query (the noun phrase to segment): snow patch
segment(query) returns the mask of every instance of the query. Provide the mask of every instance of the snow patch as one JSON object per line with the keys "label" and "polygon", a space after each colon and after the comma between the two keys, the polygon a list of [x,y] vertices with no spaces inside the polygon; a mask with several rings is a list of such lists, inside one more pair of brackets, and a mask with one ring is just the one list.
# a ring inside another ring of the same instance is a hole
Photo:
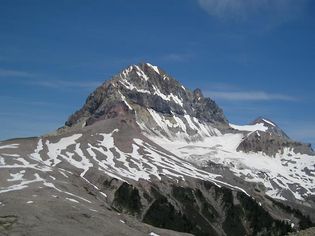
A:
{"label": "snow patch", "polygon": [[177,96],[172,93],[171,93],[168,95],[163,94],[156,86],[152,85],[153,89],[155,90],[154,93],[154,94],[159,96],[160,97],[164,100],[169,101],[173,100],[176,103],[182,107],[183,105],[183,101]]}
{"label": "snow patch", "polygon": [[10,173],[11,179],[7,179],[8,182],[12,182],[21,181],[25,180],[23,178],[25,171],[26,170],[23,170],[18,173],[16,173],[14,174]]}
{"label": "snow patch", "polygon": [[0,149],[14,149],[19,147],[19,144],[8,144],[10,145],[6,145],[0,146]]}
{"label": "snow patch", "polygon": [[264,132],[268,130],[268,127],[264,126],[264,123],[258,123],[254,125],[239,125],[229,124],[231,128],[241,131],[247,131],[251,132],[258,131],[262,131]]}
{"label": "snow patch", "polygon": [[72,198],[70,198],[66,197],[66,200],[77,203],[80,203],[78,201]]}
{"label": "snow patch", "polygon": [[135,68],[136,66],[137,70],[136,72],[138,76],[142,78],[146,81],[150,80],[149,79],[149,78],[140,67],[136,65]]}
{"label": "snow patch", "polygon": [[270,121],[265,119],[262,119],[264,122],[270,124],[272,126],[276,127],[276,125]]}
{"label": "snow patch", "polygon": [[202,140],[198,140],[192,144],[184,140],[173,140],[171,143],[169,140],[159,137],[148,137],[167,150],[171,150],[175,155],[200,166],[207,166],[209,161],[227,167],[237,176],[243,178],[247,181],[261,183],[266,187],[266,194],[277,199],[286,200],[283,190],[291,192],[297,200],[301,200],[314,193],[314,186],[315,178],[308,173],[315,174],[315,159],[308,155],[297,153],[285,147],[282,153],[278,153],[275,157],[271,157],[261,152],[253,153],[255,152],[247,153],[237,151],[237,148],[245,135],[240,133],[234,134],[230,134],[232,133],[206,137]]}
{"label": "snow patch", "polygon": [[133,109],[126,100],[126,98],[119,90],[119,94],[120,94],[123,101],[125,103],[129,109],[129,110],[133,110]]}
{"label": "snow patch", "polygon": [[60,153],[68,147],[68,146],[76,144],[76,140],[80,138],[83,135],[81,134],[75,134],[73,135],[68,137],[62,138],[57,142],[55,143],[50,143],[50,141],[48,140],[46,141],[46,145],[48,149],[48,153],[47,154],[50,158],[47,160],[43,161],[46,165],[51,166],[56,166],[59,162],[60,164],[61,160],[57,158],[63,155]]}
{"label": "snow patch", "polygon": [[154,66],[149,63],[146,63],[146,65],[147,65],[153,69],[157,74],[160,74],[159,70],[157,66]]}
{"label": "snow patch", "polygon": [[136,87],[128,81],[125,79],[121,79],[123,80],[119,81],[123,86],[129,90],[135,90],[140,93],[145,93],[150,94],[151,92],[147,90],[141,89],[140,89]]}
{"label": "snow patch", "polygon": [[34,174],[35,178],[36,179],[30,180],[22,180],[21,183],[9,186],[10,187],[0,187],[0,194],[3,193],[14,191],[21,190],[28,187],[29,184],[39,182],[43,182],[44,180],[36,173]]}

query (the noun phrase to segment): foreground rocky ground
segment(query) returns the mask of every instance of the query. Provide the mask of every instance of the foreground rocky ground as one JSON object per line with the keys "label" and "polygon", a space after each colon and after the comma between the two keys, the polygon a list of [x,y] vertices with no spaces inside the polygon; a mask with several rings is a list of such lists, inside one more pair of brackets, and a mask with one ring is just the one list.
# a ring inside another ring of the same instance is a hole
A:
{"label": "foreground rocky ground", "polygon": [[297,232],[293,233],[290,233],[289,236],[311,236],[315,235],[315,228],[313,227],[311,228]]}

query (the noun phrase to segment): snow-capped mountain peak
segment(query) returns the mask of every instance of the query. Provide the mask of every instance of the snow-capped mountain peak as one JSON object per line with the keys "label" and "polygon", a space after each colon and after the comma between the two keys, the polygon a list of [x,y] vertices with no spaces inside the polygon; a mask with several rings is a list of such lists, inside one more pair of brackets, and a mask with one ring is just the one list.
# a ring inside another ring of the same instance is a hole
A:
{"label": "snow-capped mountain peak", "polygon": [[[265,220],[277,221],[277,225],[263,225],[258,232],[265,232],[266,228],[282,232],[286,225],[282,221],[289,219],[297,226],[304,216],[286,208],[272,206],[275,199],[294,205],[303,203],[306,212],[311,212],[315,205],[312,199],[315,194],[314,184],[315,166],[314,153],[309,145],[290,140],[275,123],[265,118],[260,118],[245,126],[229,124],[222,110],[212,99],[204,97],[200,89],[190,90],[159,68],[148,63],[142,63],[128,67],[104,83],[89,95],[84,105],[68,119],[64,127],[60,128],[56,133],[35,138],[10,140],[0,143],[0,167],[1,171],[0,202],[7,204],[6,209],[15,209],[15,202],[11,203],[10,199],[21,199],[22,195],[32,199],[27,199],[26,204],[33,204],[38,195],[45,197],[45,201],[35,203],[41,205],[49,198],[49,205],[58,206],[66,212],[92,212],[97,215],[93,220],[108,214],[107,210],[129,214],[146,223],[160,227],[172,222],[168,229],[179,230],[190,224],[185,232],[196,232],[205,235],[227,235],[226,223],[235,225],[235,219],[229,219],[231,208],[242,226],[244,234],[250,235],[253,222]],[[261,213],[256,216],[243,214],[254,210]],[[109,219],[118,219],[121,225],[127,223],[115,215]],[[16,214],[20,214],[25,205],[23,201]],[[280,215],[279,219],[272,219],[276,213]],[[30,211],[26,209],[26,217]],[[21,197],[18,191],[23,191]],[[84,221],[90,218],[85,216]]]}
{"label": "snow-capped mountain peak", "polygon": [[268,126],[274,127],[278,126],[272,121],[268,119],[263,117],[260,117],[256,119],[252,122],[250,123],[254,125],[254,124],[263,123],[265,126],[270,127]]}
{"label": "snow-capped mountain peak", "polygon": [[[129,113],[133,116],[138,125],[146,132],[153,134],[158,134],[169,139],[182,138],[189,140],[194,140],[199,139],[205,136],[214,135],[217,131],[212,126],[228,127],[227,122],[222,110],[218,107],[214,101],[208,98],[204,98],[200,90],[191,91],[187,89],[176,80],[167,74],[161,69],[148,63],[144,63],[136,65],[132,65],[127,68],[95,90],[88,98],[85,105],[79,111],[72,115],[66,123],[68,127],[79,125],[85,123],[89,125],[108,116],[108,115]],[[122,104],[126,109],[121,108]]]}

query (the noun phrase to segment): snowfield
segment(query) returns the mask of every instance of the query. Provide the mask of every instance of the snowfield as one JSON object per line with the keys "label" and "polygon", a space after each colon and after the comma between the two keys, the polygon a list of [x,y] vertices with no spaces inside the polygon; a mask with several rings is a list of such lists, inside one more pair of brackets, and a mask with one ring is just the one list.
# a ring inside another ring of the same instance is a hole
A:
{"label": "snowfield", "polygon": [[[303,200],[315,191],[315,177],[306,173],[308,172],[315,173],[315,157],[294,152],[288,148],[284,149],[283,153],[279,152],[276,156],[271,157],[261,152],[255,153],[247,153],[236,151],[237,148],[242,141],[245,135],[241,133],[236,134],[218,134],[214,136],[207,136],[202,140],[192,142],[188,142],[184,140],[169,140],[163,137],[149,136],[148,137],[167,150],[171,150],[175,155],[201,167],[206,166],[210,162],[222,165],[227,167],[236,175],[243,178],[247,181],[252,182],[263,183],[267,189],[266,194],[273,198],[286,200],[283,194],[284,190],[289,191],[297,200]],[[257,130],[265,131],[266,130],[262,124],[257,125],[243,126],[237,126],[233,125],[232,127],[244,131],[249,131],[253,132]]]}

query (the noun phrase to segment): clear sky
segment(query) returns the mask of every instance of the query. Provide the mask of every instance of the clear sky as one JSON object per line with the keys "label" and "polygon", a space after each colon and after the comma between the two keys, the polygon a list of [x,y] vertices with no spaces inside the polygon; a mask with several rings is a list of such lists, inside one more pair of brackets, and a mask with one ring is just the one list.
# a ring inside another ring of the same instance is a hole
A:
{"label": "clear sky", "polygon": [[231,123],[245,124],[260,116],[270,118],[286,131],[291,138],[315,144],[315,6],[315,1],[311,0],[135,0],[53,0],[0,0],[0,135],[0,140],[15,137],[41,135],[62,126],[70,114],[81,107],[89,93],[101,83],[128,65],[143,62],[149,62],[161,67],[187,87],[193,89],[199,87],[222,107]]}

